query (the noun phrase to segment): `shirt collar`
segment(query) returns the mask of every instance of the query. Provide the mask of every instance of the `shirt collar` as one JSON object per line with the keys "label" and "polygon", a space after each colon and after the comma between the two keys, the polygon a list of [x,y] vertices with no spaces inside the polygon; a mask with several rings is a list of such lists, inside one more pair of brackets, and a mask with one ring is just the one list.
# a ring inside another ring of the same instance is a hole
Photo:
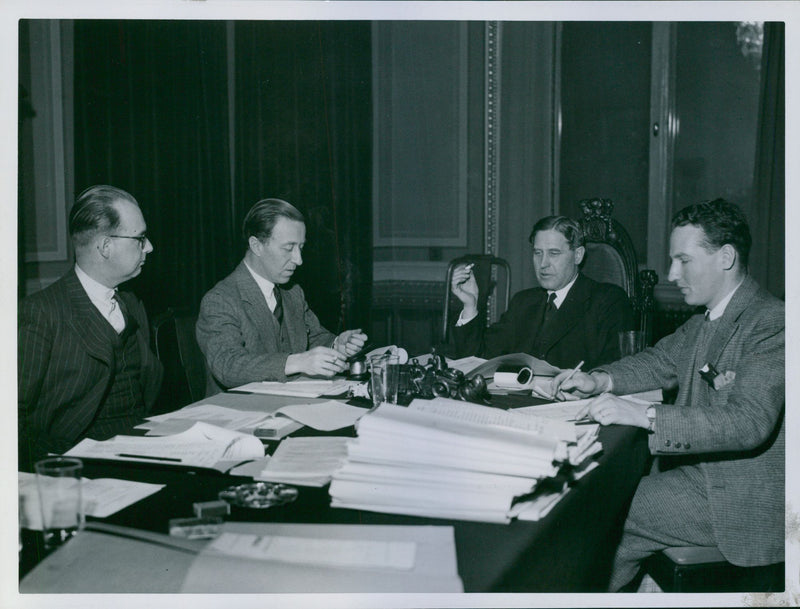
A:
{"label": "shirt collar", "polygon": [[268,302],[274,298],[274,294],[273,292],[275,285],[271,282],[257,273],[249,266],[245,259],[244,264],[252,276]]}
{"label": "shirt collar", "polygon": [[116,289],[108,287],[98,282],[83,271],[76,263],[75,268],[76,275],[92,303],[103,312],[107,312],[112,306],[111,300],[116,293]]}
{"label": "shirt collar", "polygon": [[723,315],[726,308],[731,299],[734,294],[742,284],[744,280],[744,277],[736,286],[735,288],[728,293],[726,297],[721,300],[714,308],[709,311],[708,319],[711,321],[717,319]]}
{"label": "shirt collar", "polygon": [[574,278],[566,285],[560,289],[555,291],[548,290],[548,298],[550,293],[555,293],[554,304],[556,308],[560,308],[572,286],[573,286],[578,277],[577,273]]}

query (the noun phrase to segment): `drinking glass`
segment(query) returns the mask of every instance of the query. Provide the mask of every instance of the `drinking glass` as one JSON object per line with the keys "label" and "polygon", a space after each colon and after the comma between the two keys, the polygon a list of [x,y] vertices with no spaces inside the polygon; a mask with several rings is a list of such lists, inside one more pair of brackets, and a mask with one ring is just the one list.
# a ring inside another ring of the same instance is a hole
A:
{"label": "drinking glass", "polygon": [[45,550],[51,550],[63,544],[76,534],[83,527],[84,521],[81,487],[82,462],[78,459],[72,458],[55,457],[41,460],[35,464],[37,487],[40,501]]}
{"label": "drinking glass", "polygon": [[397,403],[398,388],[399,380],[399,357],[395,355],[384,354],[379,356],[373,356],[369,361],[373,405],[377,406],[384,402]]}
{"label": "drinking glass", "polygon": [[620,331],[618,335],[620,354],[621,357],[635,354],[644,349],[644,333],[641,331]]}

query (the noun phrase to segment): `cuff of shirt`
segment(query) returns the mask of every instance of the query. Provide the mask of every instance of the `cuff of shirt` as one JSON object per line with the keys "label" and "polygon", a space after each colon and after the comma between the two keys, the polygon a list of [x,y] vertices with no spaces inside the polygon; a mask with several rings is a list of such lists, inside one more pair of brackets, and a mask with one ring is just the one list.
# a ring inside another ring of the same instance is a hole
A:
{"label": "cuff of shirt", "polygon": [[469,319],[464,318],[463,310],[462,310],[457,321],[456,322],[455,326],[458,327],[462,326],[468,323],[477,317],[477,313],[476,313],[471,317],[467,318]]}

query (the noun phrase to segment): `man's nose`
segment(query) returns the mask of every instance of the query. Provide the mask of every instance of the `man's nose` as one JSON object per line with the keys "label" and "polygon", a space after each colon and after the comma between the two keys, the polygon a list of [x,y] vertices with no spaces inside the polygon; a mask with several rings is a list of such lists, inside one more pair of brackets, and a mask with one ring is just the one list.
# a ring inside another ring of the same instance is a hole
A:
{"label": "man's nose", "polygon": [[143,250],[145,254],[148,254],[153,251],[154,247],[152,243],[149,239],[150,238],[146,238],[145,241],[145,246]]}
{"label": "man's nose", "polygon": [[677,262],[678,261],[674,261],[670,264],[668,276],[668,280],[673,282],[677,282],[680,276],[679,266]]}
{"label": "man's nose", "polygon": [[292,256],[292,261],[296,266],[302,265],[303,260],[301,252],[299,248],[295,248],[293,251]]}

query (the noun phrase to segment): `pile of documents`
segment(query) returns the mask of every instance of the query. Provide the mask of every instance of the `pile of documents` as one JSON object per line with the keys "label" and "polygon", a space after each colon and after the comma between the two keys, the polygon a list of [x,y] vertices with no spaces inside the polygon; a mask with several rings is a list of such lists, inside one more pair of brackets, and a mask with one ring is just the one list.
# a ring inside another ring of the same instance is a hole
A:
{"label": "pile of documents", "polygon": [[100,441],[86,438],[64,454],[65,456],[123,461],[136,461],[171,465],[210,468],[225,471],[243,461],[263,458],[265,452],[261,441],[251,435],[229,430],[202,422],[198,422],[182,433],[161,437],[147,437],[118,435],[108,440]]}
{"label": "pile of documents", "polygon": [[357,427],[358,437],[348,442],[346,463],[334,474],[330,489],[332,506],[381,512],[493,522],[508,522],[522,511],[511,507],[520,498],[539,502],[527,510],[527,518],[541,517],[566,491],[564,485],[549,485],[546,493],[534,494],[541,481],[555,479],[566,466],[587,470],[592,456],[601,450],[595,430],[578,437],[574,423],[452,400],[440,398],[432,400],[414,400],[407,408],[385,403],[360,419]]}

